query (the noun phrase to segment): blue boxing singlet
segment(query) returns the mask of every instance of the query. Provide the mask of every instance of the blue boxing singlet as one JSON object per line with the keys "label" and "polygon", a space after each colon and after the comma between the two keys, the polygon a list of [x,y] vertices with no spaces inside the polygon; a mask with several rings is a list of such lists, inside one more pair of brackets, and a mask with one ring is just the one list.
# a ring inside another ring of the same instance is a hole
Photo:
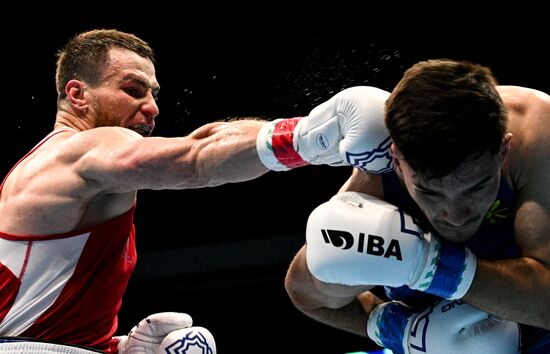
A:
{"label": "blue boxing singlet", "polygon": [[[517,258],[522,255],[514,236],[514,214],[515,194],[504,178],[502,178],[497,196],[485,217],[479,229],[472,239],[465,242],[465,246],[469,247],[476,256],[483,259],[492,260]],[[428,228],[430,224],[418,206],[401,184],[395,171],[382,174],[384,200],[400,208],[415,218],[423,228]],[[528,354],[550,354],[550,332],[542,329],[520,324],[522,335],[523,353]],[[389,299],[402,301],[415,308],[423,308],[431,304],[438,299],[436,296],[411,289],[405,285],[397,288],[385,287],[385,293]]]}

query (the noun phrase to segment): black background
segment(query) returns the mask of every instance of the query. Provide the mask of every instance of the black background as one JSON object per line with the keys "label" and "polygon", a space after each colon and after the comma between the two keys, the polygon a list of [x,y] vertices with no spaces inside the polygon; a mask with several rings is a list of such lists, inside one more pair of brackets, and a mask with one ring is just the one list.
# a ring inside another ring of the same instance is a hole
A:
{"label": "black background", "polygon": [[[160,1],[141,4],[112,2],[58,3],[45,7],[21,4],[3,12],[3,88],[0,172],[4,175],[14,163],[52,128],[56,109],[54,73],[56,51],[75,33],[94,28],[115,28],[136,34],[151,44],[157,55],[157,77],[161,85],[156,136],[183,136],[206,122],[233,117],[251,116],[269,119],[302,115],[343,88],[355,85],[373,85],[390,91],[406,68],[418,60],[443,57],[471,60],[490,66],[501,84],[529,86],[548,92],[548,31],[541,7],[523,1],[520,8],[480,9],[476,3],[449,3],[439,6],[344,0],[322,5],[314,1],[269,1],[260,2],[178,3],[164,4]],[[288,263],[303,241],[303,232],[309,211],[333,195],[350,174],[350,169],[312,166],[287,172],[272,172],[254,181],[205,189],[172,191],[140,191],[136,216],[139,259],[136,272],[129,285],[120,316],[120,335],[125,333],[149,312],[180,311],[191,313],[197,325],[208,327],[215,335],[220,353],[343,353],[374,348],[369,341],[314,322],[294,309],[284,290],[283,281]]]}

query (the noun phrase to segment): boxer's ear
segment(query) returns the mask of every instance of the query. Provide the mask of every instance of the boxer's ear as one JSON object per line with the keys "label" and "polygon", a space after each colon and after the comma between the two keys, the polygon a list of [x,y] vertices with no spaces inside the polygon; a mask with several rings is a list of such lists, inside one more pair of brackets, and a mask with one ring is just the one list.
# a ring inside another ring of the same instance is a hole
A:
{"label": "boxer's ear", "polygon": [[504,162],[509,154],[509,153],[511,146],[512,134],[510,133],[506,133],[502,141],[499,153],[500,155],[500,163]]}
{"label": "boxer's ear", "polygon": [[73,79],[68,82],[65,88],[65,92],[67,97],[67,100],[76,112],[86,112],[89,104],[86,100],[84,96],[84,92],[86,88],[86,84],[82,81]]}

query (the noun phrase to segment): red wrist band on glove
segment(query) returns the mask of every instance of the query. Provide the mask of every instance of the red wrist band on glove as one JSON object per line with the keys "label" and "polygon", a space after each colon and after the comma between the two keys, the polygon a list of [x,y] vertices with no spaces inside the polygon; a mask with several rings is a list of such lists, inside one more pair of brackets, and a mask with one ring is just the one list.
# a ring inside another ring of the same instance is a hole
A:
{"label": "red wrist band on glove", "polygon": [[293,141],[293,131],[298,122],[302,117],[296,117],[294,118],[284,119],[278,122],[273,130],[272,141],[272,146],[275,157],[284,165],[290,168],[294,168],[309,165],[306,161],[305,162],[294,148]]}

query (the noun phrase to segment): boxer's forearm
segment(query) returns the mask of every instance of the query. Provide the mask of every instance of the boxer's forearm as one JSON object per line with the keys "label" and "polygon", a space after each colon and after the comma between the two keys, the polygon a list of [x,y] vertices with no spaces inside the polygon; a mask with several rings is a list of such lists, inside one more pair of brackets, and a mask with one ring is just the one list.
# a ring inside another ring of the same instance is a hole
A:
{"label": "boxer's forearm", "polygon": [[550,330],[550,280],[550,268],[536,260],[527,257],[517,259],[493,261],[479,260],[473,284],[463,300],[487,312],[509,320]]}
{"label": "boxer's forearm", "polygon": [[[366,326],[370,309],[374,308],[374,305],[382,302],[370,293],[365,293],[373,297],[365,301],[369,304],[365,305],[357,299],[355,299],[344,307],[333,309],[324,307],[313,309],[308,309],[298,308],[308,316],[320,322],[341,330],[343,330],[360,336],[367,337]],[[369,309],[364,309],[366,305]]]}
{"label": "boxer's forearm", "polygon": [[[266,123],[265,121],[246,119],[218,125],[208,125],[199,129],[190,135],[196,141],[193,149],[195,154],[194,159],[194,169],[202,182],[206,186],[214,186],[226,183],[240,182],[250,180],[258,177],[269,171],[259,159],[256,147],[256,141],[259,129]],[[208,129],[211,126],[215,128]]]}
{"label": "boxer's forearm", "polygon": [[296,308],[308,316],[320,322],[336,328],[366,337],[366,323],[370,311],[382,301],[370,293],[364,291],[369,287],[354,287],[322,283],[318,281],[312,276],[307,267],[304,246],[298,252],[291,263],[285,278],[285,288],[292,302]]}

